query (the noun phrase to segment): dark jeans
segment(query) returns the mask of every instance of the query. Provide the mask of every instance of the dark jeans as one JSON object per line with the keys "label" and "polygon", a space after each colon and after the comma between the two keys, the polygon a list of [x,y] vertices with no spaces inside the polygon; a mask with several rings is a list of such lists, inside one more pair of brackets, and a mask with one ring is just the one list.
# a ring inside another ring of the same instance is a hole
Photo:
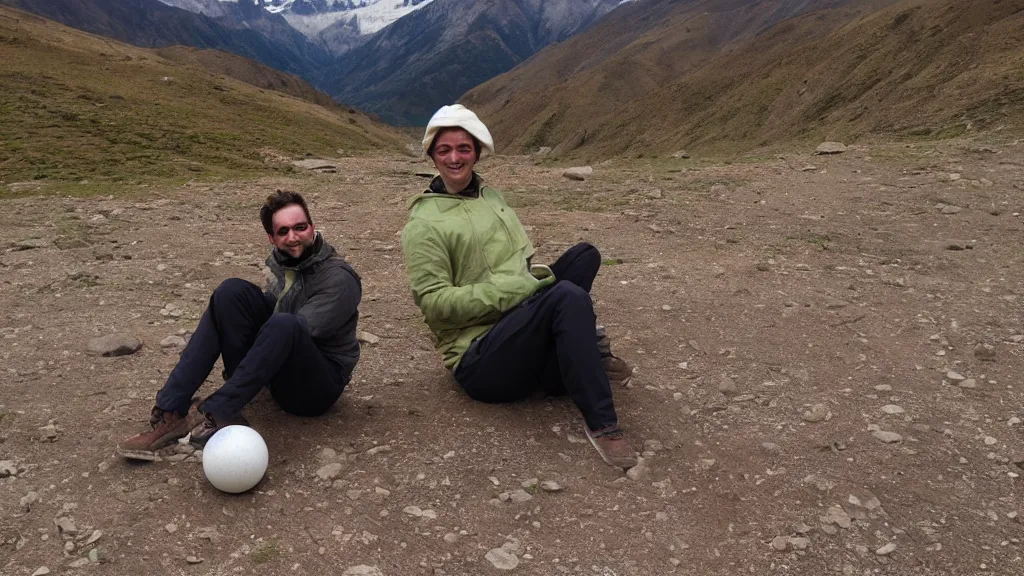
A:
{"label": "dark jeans", "polygon": [[505,314],[488,333],[474,342],[463,356],[454,374],[455,378],[472,399],[490,403],[512,402],[528,397],[534,390],[541,389],[550,394],[567,394],[581,411],[588,427],[597,430],[617,423],[610,384],[601,362],[595,330],[595,314],[589,293],[601,263],[601,255],[593,245],[581,243],[568,250],[550,267],[559,281],[532,296]]}
{"label": "dark jeans", "polygon": [[315,345],[308,330],[298,315],[273,312],[275,301],[252,283],[239,279],[227,279],[215,290],[196,330],[156,399],[156,407],[185,414],[193,396],[213,369],[218,356],[222,357],[226,381],[222,387],[204,400],[201,410],[214,416],[215,420],[228,421],[236,417],[264,386],[269,387],[272,396],[286,412],[303,416],[312,416],[324,413],[337,401],[347,383],[342,377],[342,368],[324,356]]}

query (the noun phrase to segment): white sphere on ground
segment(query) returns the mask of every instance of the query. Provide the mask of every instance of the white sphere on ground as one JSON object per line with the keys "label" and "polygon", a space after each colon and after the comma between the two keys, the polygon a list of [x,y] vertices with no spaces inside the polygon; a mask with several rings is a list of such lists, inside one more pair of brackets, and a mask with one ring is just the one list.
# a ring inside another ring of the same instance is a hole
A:
{"label": "white sphere on ground", "polygon": [[241,493],[253,488],[263,477],[268,467],[269,455],[265,441],[257,431],[247,426],[237,425],[230,425],[219,430],[208,440],[203,451],[203,468],[205,476],[215,488],[228,493]]}

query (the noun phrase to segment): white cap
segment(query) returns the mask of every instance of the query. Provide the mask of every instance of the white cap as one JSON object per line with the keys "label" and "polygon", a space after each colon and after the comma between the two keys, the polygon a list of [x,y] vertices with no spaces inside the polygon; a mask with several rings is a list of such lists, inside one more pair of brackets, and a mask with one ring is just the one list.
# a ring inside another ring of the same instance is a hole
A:
{"label": "white cap", "polygon": [[423,151],[427,152],[437,134],[441,129],[449,127],[458,127],[463,129],[479,141],[482,147],[481,156],[486,152],[494,153],[494,148],[492,136],[487,128],[472,111],[459,104],[441,107],[432,117],[428,123],[422,143]]}

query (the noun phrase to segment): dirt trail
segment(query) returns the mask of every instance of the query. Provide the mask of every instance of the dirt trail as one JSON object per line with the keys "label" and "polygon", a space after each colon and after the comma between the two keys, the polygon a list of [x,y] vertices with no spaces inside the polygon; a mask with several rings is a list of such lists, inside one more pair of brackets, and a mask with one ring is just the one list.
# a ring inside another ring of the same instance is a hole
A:
{"label": "dirt trail", "polygon": [[[0,233],[0,460],[12,460],[17,474],[0,480],[0,573],[28,576],[44,565],[54,574],[499,574],[489,558],[517,558],[513,574],[1021,574],[1024,459],[1024,312],[1021,304],[1024,273],[1024,144],[951,142],[938,146],[879,145],[834,156],[795,156],[741,164],[705,166],[686,160],[601,164],[586,182],[572,182],[528,158],[493,157],[478,167],[487,181],[505,190],[545,261],[579,240],[595,242],[607,259],[595,287],[596,308],[619,353],[638,367],[632,388],[617,391],[620,421],[645,460],[639,475],[630,478],[602,464],[583,438],[581,418],[567,400],[538,398],[513,406],[474,405],[452,383],[409,296],[397,233],[405,221],[405,198],[423,188],[425,164],[404,158],[338,159],[336,174],[143,192],[131,198],[28,198],[2,201]],[[132,466],[113,457],[113,444],[144,426],[156,391],[181,351],[160,341],[192,330],[214,286],[232,275],[260,282],[267,244],[255,216],[263,195],[281,186],[306,193],[319,228],[349,259],[365,279],[361,328],[381,338],[365,347],[353,383],[327,417],[305,420],[283,415],[264,394],[246,412],[271,449],[271,469],[255,491],[238,497],[220,494],[206,482],[195,456],[170,450],[164,462]],[[113,332],[129,332],[145,343],[134,355],[107,359],[86,353],[88,339]],[[565,490],[516,493],[532,478],[556,481]],[[317,476],[330,461],[343,464],[333,479]]]}

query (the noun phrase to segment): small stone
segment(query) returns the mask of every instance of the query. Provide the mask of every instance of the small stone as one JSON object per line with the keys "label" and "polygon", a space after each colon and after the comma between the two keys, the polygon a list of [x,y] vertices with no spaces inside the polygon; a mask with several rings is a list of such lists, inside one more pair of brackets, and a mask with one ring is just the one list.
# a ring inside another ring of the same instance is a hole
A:
{"label": "small stone", "polygon": [[346,491],[346,495],[349,499],[354,501],[359,499],[363,490],[353,489]]}
{"label": "small stone", "polygon": [[319,455],[321,462],[326,463],[330,463],[337,459],[337,452],[329,447],[324,447],[321,451]]}
{"label": "small stone", "polygon": [[357,339],[359,342],[371,345],[374,345],[380,342],[380,337],[366,331],[357,331]]}
{"label": "small stone", "polygon": [[984,361],[994,361],[996,358],[996,351],[994,346],[986,343],[980,343],[975,346],[974,353],[975,357]]}
{"label": "small stone", "polygon": [[319,478],[326,481],[334,479],[341,473],[343,466],[341,463],[334,462],[325,465],[318,469],[316,473]]}
{"label": "small stone", "polygon": [[649,470],[645,459],[641,457],[637,459],[637,464],[626,472],[627,477],[632,480],[638,480],[646,476]]}
{"label": "small stone", "polygon": [[93,548],[87,553],[87,558],[90,563],[99,563],[101,559],[100,548]]}
{"label": "small stone", "polygon": [[673,158],[680,159],[688,159],[692,156],[684,150],[680,150],[678,151],[677,151],[671,155]]}
{"label": "small stone", "polygon": [[198,564],[203,562],[203,559],[197,557],[193,555],[190,555],[186,556],[185,561],[189,564]]}
{"label": "small stone", "polygon": [[564,487],[557,482],[552,480],[546,480],[540,483],[540,489],[546,492],[559,492],[564,490]]}
{"label": "small stone", "polygon": [[532,499],[534,497],[529,493],[524,490],[520,489],[510,494],[510,500],[515,503],[519,504],[524,503]]}
{"label": "small stone", "polygon": [[419,518],[423,517],[423,511],[420,507],[411,505],[403,508],[403,513],[413,517]]}
{"label": "small stone", "polygon": [[128,334],[122,333],[117,333],[91,339],[88,344],[87,349],[90,353],[97,354],[106,357],[111,357],[129,355],[138,351],[142,346],[142,342],[136,338]]}
{"label": "small stone", "polygon": [[958,383],[958,387],[966,389],[973,389],[977,388],[977,381],[973,378],[968,378]]}
{"label": "small stone", "polygon": [[902,407],[893,404],[889,404],[882,407],[881,410],[884,413],[890,415],[897,415],[902,414],[906,411]]}
{"label": "small stone", "polygon": [[826,155],[839,154],[847,151],[846,145],[840,142],[830,141],[826,141],[818,145],[815,151],[815,155]]}
{"label": "small stone", "polygon": [[59,517],[54,520],[54,523],[60,533],[67,536],[73,536],[77,534],[78,530],[73,520],[67,517]]}
{"label": "small stone", "polygon": [[954,381],[959,382],[967,379],[962,375],[954,371],[950,370],[946,372],[946,377]]}
{"label": "small stone", "polygon": [[45,566],[41,566],[36,570],[32,574],[32,576],[45,576],[51,573],[49,568]]}
{"label": "small stone", "polygon": [[539,478],[532,478],[527,480],[526,480],[521,483],[521,487],[525,490],[532,492],[536,492],[539,482]]}
{"label": "small stone", "polygon": [[5,478],[18,475],[18,469],[14,462],[10,460],[2,460],[0,463],[0,478]]}
{"label": "small stone", "polygon": [[945,205],[940,209],[940,213],[944,215],[952,215],[960,213],[962,210],[960,207],[951,205]]}
{"label": "small stone", "polygon": [[1015,417],[1010,417],[1007,421],[1007,425],[1012,427],[1021,424],[1022,420],[1018,417],[1014,416]]}
{"label": "small stone", "polygon": [[818,423],[827,420],[831,415],[829,412],[827,407],[823,404],[815,404],[808,410],[803,413],[803,420],[810,423]]}
{"label": "small stone", "polygon": [[897,443],[902,441],[903,437],[899,434],[891,431],[875,430],[872,435],[877,439],[885,443]]}
{"label": "small stone", "polygon": [[75,546],[74,542],[70,541],[66,541],[64,545],[64,550],[69,553],[74,551],[75,547]]}
{"label": "small stone", "polygon": [[984,439],[984,444],[989,446],[994,445],[998,443],[997,439],[991,436],[986,436]]}
{"label": "small stone", "polygon": [[93,544],[97,542],[103,535],[102,531],[98,530],[93,530],[92,533],[82,546],[88,546]]}
{"label": "small stone", "polygon": [[778,536],[773,539],[771,543],[771,547],[777,551],[784,551],[788,548],[789,544],[789,539],[784,536]]}
{"label": "small stone", "polygon": [[584,181],[589,176],[593,174],[593,168],[590,166],[585,166],[581,167],[573,167],[568,169],[563,172],[562,176],[568,179],[576,181]]}
{"label": "small stone", "polygon": [[881,384],[883,385],[877,385],[873,387],[874,390],[882,392],[887,391],[891,391],[893,386],[885,384]]}
{"label": "small stone", "polygon": [[790,537],[789,540],[789,544],[796,550],[806,550],[810,544],[810,540],[805,537]]}
{"label": "small stone", "polygon": [[719,382],[718,387],[719,392],[725,395],[731,395],[736,393],[738,389],[736,383],[732,379],[725,375],[722,375]]}
{"label": "small stone", "polygon": [[26,512],[30,512],[32,505],[39,501],[39,496],[37,492],[33,491],[29,491],[25,496],[21,497],[19,504],[20,508]]}
{"label": "small stone", "polygon": [[518,566],[519,560],[516,555],[503,548],[493,548],[485,554],[485,559],[491,563],[496,568],[500,570],[513,570]]}
{"label": "small stone", "polygon": [[176,335],[170,335],[160,341],[160,346],[163,348],[167,348],[184,347],[187,343],[183,337]]}
{"label": "small stone", "polygon": [[821,518],[822,521],[826,523],[833,523],[845,529],[849,529],[852,525],[852,519],[841,506],[835,505],[829,508],[825,517]]}
{"label": "small stone", "polygon": [[897,547],[895,543],[890,542],[879,548],[874,552],[880,556],[886,556],[890,554],[895,551]]}
{"label": "small stone", "polygon": [[444,535],[443,538],[444,541],[449,544],[455,544],[459,539],[459,535],[455,533],[449,532]]}

